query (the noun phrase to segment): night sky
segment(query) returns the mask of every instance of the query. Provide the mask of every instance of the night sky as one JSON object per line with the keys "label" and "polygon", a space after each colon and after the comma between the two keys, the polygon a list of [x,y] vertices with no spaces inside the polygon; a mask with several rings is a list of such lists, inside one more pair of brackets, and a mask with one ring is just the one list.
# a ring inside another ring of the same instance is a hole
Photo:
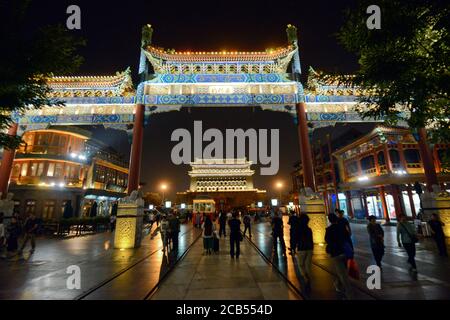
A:
{"label": "night sky", "polygon": [[[154,27],[153,44],[182,51],[188,50],[215,51],[226,50],[257,51],[286,45],[286,24],[295,24],[299,30],[300,57],[304,74],[311,65],[316,69],[349,73],[356,68],[356,60],[337,43],[335,34],[343,23],[342,12],[345,7],[352,5],[353,1],[343,0],[326,1],[322,0],[306,1],[231,0],[227,1],[142,1],[79,1],[75,0],[41,1],[34,0],[29,15],[28,22],[30,29],[48,24],[65,23],[67,17],[66,8],[73,3],[79,5],[82,12],[81,31],[73,31],[87,40],[87,46],[79,52],[86,59],[79,72],[80,75],[107,75],[131,67],[136,81],[139,58],[140,34],[142,26],[148,22]],[[146,183],[144,191],[156,191],[162,181],[168,183],[172,195],[177,191],[184,191],[189,187],[188,166],[176,166],[171,163],[170,152],[175,143],[170,141],[171,132],[178,128],[193,129],[193,120],[202,120],[204,129],[211,128],[225,129],[230,128],[280,128],[280,170],[278,176],[259,176],[259,169],[255,175],[255,187],[272,192],[275,180],[282,180],[285,184],[285,192],[291,189],[290,173],[293,169],[293,163],[299,160],[299,152],[296,128],[290,115],[251,108],[191,108],[190,113],[186,108],[179,112],[164,113],[153,116],[144,132],[144,151],[141,180]],[[125,134],[100,131],[97,136],[128,156],[129,144]]]}

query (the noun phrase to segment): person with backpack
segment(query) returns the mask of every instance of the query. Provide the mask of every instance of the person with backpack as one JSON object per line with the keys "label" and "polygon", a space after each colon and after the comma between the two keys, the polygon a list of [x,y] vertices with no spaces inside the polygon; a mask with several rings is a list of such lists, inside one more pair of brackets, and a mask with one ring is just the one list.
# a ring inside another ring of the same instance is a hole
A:
{"label": "person with backpack", "polygon": [[448,252],[447,252],[445,235],[443,230],[443,226],[445,226],[445,225],[441,220],[438,214],[434,213],[431,216],[431,220],[428,221],[429,227],[430,225],[432,235],[436,243],[439,253],[439,255],[443,257],[447,257],[448,256]]}
{"label": "person with backpack", "polygon": [[251,230],[251,218],[248,212],[244,215],[243,221],[244,225],[244,229],[243,236],[245,237],[247,230],[249,231],[249,235],[250,239],[252,237]]}
{"label": "person with backpack", "polygon": [[381,264],[382,258],[384,254],[385,249],[384,242],[384,232],[380,224],[376,223],[376,216],[372,215],[368,217],[369,222],[367,226],[367,230],[369,235],[372,252],[377,265],[381,269],[382,265]]}
{"label": "person with backpack", "polygon": [[206,255],[210,255],[212,253],[214,241],[213,237],[214,237],[215,226],[210,217],[206,216],[203,223],[202,227],[203,231],[203,241],[205,252]]}
{"label": "person with backpack", "polygon": [[416,250],[416,244],[418,240],[416,231],[413,225],[408,222],[406,215],[402,214],[400,217],[400,221],[397,224],[397,240],[399,248],[403,247],[407,253],[408,257],[408,262],[410,265],[409,271],[413,274],[417,274],[417,268],[415,260]]}
{"label": "person with backpack", "polygon": [[236,256],[236,259],[239,259],[240,253],[240,243],[243,239],[243,238],[240,227],[241,222],[237,217],[237,213],[235,212],[232,216],[232,217],[228,222],[230,230],[230,255],[232,259]]}
{"label": "person with backpack", "polygon": [[298,218],[298,242],[299,268],[302,275],[305,280],[305,287],[308,292],[311,288],[311,270],[313,250],[314,246],[313,241],[313,234],[311,229],[308,225],[309,221],[309,217],[305,214],[301,214]]}
{"label": "person with backpack", "polygon": [[295,255],[298,244],[299,228],[299,218],[297,215],[295,211],[291,210],[289,218],[288,223],[290,226],[290,248],[288,248],[290,256],[291,255]]}
{"label": "person with backpack", "polygon": [[345,233],[345,229],[341,228],[338,222],[338,218],[333,212],[327,216],[330,224],[326,229],[325,236],[325,241],[327,244],[326,251],[330,256],[335,270],[336,276],[334,284],[336,291],[343,293],[347,299],[352,299],[353,295],[353,291],[351,286],[347,268],[347,258],[345,252],[344,246],[347,239],[347,234]]}

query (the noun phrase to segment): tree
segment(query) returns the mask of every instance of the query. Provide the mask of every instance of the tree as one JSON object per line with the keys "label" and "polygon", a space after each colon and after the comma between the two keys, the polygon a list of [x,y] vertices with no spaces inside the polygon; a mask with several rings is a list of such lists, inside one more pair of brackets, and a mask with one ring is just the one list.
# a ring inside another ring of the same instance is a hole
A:
{"label": "tree", "polygon": [[13,122],[13,113],[21,114],[30,108],[41,108],[45,106],[63,106],[63,101],[47,97],[51,90],[46,80],[54,75],[62,74],[66,75],[74,72],[81,65],[82,59],[76,52],[79,47],[84,44],[84,41],[74,36],[62,26],[47,26],[33,30],[26,27],[28,17],[27,12],[30,2],[29,0],[17,0],[13,1],[0,1],[0,22],[1,28],[0,32],[2,47],[0,55],[0,145],[12,149],[16,149],[21,142],[21,138],[9,136],[5,132]]}
{"label": "tree", "polygon": [[450,112],[449,103],[450,75],[449,71],[450,45],[449,31],[450,9],[448,2],[435,0],[380,0],[375,3],[381,8],[381,29],[369,29],[366,23],[371,14],[365,12],[374,1],[360,0],[355,7],[345,12],[345,22],[337,36],[345,48],[357,56],[359,68],[353,76],[329,75],[325,80],[330,82],[336,80],[341,84],[360,88],[367,93],[360,98],[358,110],[362,116],[385,120],[390,124],[395,124],[400,120],[405,120],[412,129],[427,128],[432,140],[450,142]]}

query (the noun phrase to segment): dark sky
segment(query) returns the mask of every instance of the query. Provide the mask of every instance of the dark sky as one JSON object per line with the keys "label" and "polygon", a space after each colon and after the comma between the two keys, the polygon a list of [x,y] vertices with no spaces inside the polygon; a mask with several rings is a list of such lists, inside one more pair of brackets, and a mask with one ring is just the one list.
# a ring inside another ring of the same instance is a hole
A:
{"label": "dark sky", "polygon": [[[132,0],[122,1],[34,0],[27,20],[31,28],[46,24],[65,23],[67,5],[76,4],[80,6],[82,17],[82,30],[75,32],[87,39],[87,46],[80,51],[86,60],[79,73],[85,75],[106,75],[131,67],[135,80],[139,58],[140,33],[143,24],[150,23],[154,28],[153,45],[180,50],[241,50],[255,51],[286,45],[285,27],[289,23],[296,25],[299,30],[300,56],[304,73],[310,65],[317,69],[350,72],[356,67],[355,59],[337,44],[335,34],[343,23],[342,10],[354,2],[349,0],[329,1],[322,0],[306,1],[233,0],[187,1],[136,1]],[[141,180],[146,183],[146,191],[156,190],[161,180],[169,183],[171,192],[187,190],[189,181],[186,166],[174,166],[170,160],[170,152],[175,143],[170,141],[170,134],[177,128],[193,128],[193,120],[202,120],[204,128],[280,128],[280,156],[281,168],[278,176],[263,176],[255,175],[255,186],[272,192],[274,180],[284,180],[287,192],[290,187],[290,174],[294,162],[299,159],[299,153],[296,129],[290,116],[286,114],[243,108],[201,108],[181,111],[155,115],[145,130],[143,163]],[[109,133],[98,135],[104,140],[123,152],[129,151],[126,136],[114,134],[114,140]]]}

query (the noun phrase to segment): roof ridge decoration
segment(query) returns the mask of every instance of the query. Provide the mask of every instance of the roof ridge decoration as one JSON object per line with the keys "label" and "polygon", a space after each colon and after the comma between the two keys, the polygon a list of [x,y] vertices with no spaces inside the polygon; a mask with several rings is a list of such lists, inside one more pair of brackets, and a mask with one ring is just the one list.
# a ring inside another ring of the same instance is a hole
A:
{"label": "roof ridge decoration", "polygon": [[121,72],[117,72],[113,75],[99,76],[55,76],[48,79],[47,83],[52,90],[49,96],[56,98],[90,97],[118,97],[134,95],[135,91],[132,81],[131,74],[131,69],[128,67],[127,69]]}
{"label": "roof ridge decoration", "polygon": [[226,51],[217,51],[209,52],[203,51],[189,52],[178,52],[174,50],[167,50],[153,46],[147,46],[144,51],[147,58],[154,68],[155,73],[160,74],[235,74],[258,73],[262,74],[275,73],[285,73],[289,63],[297,49],[294,45],[289,45],[275,49],[267,49],[266,51],[250,52]]}

